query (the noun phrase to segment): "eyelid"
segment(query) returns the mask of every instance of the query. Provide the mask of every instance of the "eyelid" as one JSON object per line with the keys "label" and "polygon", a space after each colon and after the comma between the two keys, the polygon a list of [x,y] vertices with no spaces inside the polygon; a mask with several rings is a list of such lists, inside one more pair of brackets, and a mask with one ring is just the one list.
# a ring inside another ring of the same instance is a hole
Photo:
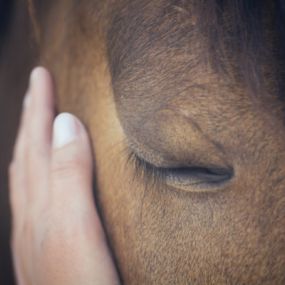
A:
{"label": "eyelid", "polygon": [[162,182],[164,176],[163,175],[163,168],[158,168],[154,166],[138,156],[137,154],[130,149],[128,149],[128,157],[127,162],[131,164],[134,169],[134,172],[135,178],[140,178],[144,180],[145,185],[153,184],[157,185],[158,183]]}
{"label": "eyelid", "polygon": [[[233,177],[233,168],[223,168],[214,166],[210,167],[186,167],[166,168],[158,167],[154,166],[138,156],[138,155],[130,149],[128,161],[131,161],[135,169],[135,175],[141,177],[144,181],[145,185],[153,184],[153,186],[160,185],[164,184],[182,190],[198,192],[213,191],[219,189],[228,181]],[[177,175],[174,173],[177,172]]]}

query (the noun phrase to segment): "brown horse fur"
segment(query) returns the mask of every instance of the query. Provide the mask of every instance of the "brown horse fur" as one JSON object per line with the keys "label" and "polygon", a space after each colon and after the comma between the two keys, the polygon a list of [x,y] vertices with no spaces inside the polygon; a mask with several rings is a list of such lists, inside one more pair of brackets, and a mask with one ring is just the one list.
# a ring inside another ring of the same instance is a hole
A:
{"label": "brown horse fur", "polygon": [[[141,0],[52,1],[34,0],[38,28],[40,63],[48,67],[55,75],[58,93],[57,100],[59,110],[73,112],[83,120],[89,129],[94,149],[96,180],[96,198],[120,274],[124,284],[271,284],[280,285],[285,283],[285,142],[283,86],[284,66],[282,1],[208,0],[199,1]],[[221,169],[229,175],[223,183],[202,182],[213,169]],[[27,67],[37,58],[31,54],[23,72],[26,78]],[[22,28],[14,20],[14,35]],[[190,177],[199,183],[182,183]],[[9,90],[9,81],[1,90]],[[23,3],[19,0],[16,5],[19,9]],[[16,64],[10,57],[9,64]],[[9,45],[16,50],[20,47]]]}

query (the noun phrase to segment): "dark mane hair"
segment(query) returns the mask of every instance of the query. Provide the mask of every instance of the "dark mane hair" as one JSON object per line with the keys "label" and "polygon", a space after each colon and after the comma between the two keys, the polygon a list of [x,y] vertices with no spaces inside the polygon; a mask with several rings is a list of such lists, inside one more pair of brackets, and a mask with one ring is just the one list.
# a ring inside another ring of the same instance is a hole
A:
{"label": "dark mane hair", "polygon": [[[227,69],[223,61],[228,62],[234,55],[234,60],[229,62],[234,62],[242,79],[254,94],[258,94],[263,93],[265,77],[260,64],[266,60],[274,62],[276,70],[272,71],[279,73],[276,79],[280,87],[284,85],[285,41],[285,0],[222,0],[210,1],[204,0],[196,2],[200,17],[200,27],[202,32],[208,40],[208,44],[210,48],[211,57],[214,68],[226,71]],[[281,88],[282,92],[285,88]]]}

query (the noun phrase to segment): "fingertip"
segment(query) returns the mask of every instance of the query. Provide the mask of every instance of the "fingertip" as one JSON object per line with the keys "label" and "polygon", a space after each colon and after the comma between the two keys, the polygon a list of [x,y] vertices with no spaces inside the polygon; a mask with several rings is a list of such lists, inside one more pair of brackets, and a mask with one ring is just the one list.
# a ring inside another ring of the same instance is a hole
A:
{"label": "fingertip", "polygon": [[81,132],[83,131],[83,127],[81,122],[73,115],[69,113],[60,113],[56,118],[53,125],[53,140],[52,145],[54,149],[57,149],[65,146],[71,143],[80,137]]}
{"label": "fingertip", "polygon": [[[62,190],[67,190],[77,196],[86,198],[91,193],[92,175],[92,167],[93,169],[91,147],[88,138],[87,133],[83,125],[77,117],[69,113],[62,113],[56,117],[53,126],[53,130],[52,149],[50,170],[51,172],[51,182],[53,186],[54,193],[61,195],[64,191]],[[89,193],[87,196],[81,194],[87,192]],[[78,191],[78,189],[84,189],[87,191]]]}
{"label": "fingertip", "polygon": [[[40,67],[35,67],[32,71],[30,75],[30,80],[29,82],[28,93],[34,94],[35,98],[45,98],[45,100],[41,100],[37,102],[45,102],[46,104],[46,99],[50,100],[51,99],[49,98],[53,96],[46,96],[49,94],[50,95],[54,93],[52,77],[50,73],[46,68],[39,66]],[[42,94],[42,96],[39,95]]]}
{"label": "fingertip", "polygon": [[83,124],[79,118],[68,112],[65,112],[58,115],[55,119],[53,125],[53,132],[52,145],[53,149],[58,149],[77,141],[78,141],[81,146],[89,145],[88,135],[86,130]]}
{"label": "fingertip", "polygon": [[41,66],[38,66],[33,69],[30,76],[30,85],[32,85],[38,81],[41,81],[43,79],[47,79],[45,78],[50,77],[50,75],[49,71],[45,68]]}

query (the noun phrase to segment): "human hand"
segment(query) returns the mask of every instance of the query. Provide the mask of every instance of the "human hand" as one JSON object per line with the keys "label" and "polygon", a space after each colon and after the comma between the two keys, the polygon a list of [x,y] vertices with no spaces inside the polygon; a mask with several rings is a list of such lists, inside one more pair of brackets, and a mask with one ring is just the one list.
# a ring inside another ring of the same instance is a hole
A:
{"label": "human hand", "polygon": [[111,285],[119,283],[117,274],[110,255],[105,239],[105,235],[95,207],[92,192],[92,160],[90,144],[86,131],[80,121],[72,115],[65,113],[61,114],[54,120],[54,93],[52,80],[50,74],[43,68],[36,68],[31,75],[30,86],[25,99],[19,132],[15,147],[13,160],[10,166],[10,198],[13,218],[12,245],[14,264],[19,285],[42,285],[46,284],[53,285],[75,284],[86,285],[90,284]]}

